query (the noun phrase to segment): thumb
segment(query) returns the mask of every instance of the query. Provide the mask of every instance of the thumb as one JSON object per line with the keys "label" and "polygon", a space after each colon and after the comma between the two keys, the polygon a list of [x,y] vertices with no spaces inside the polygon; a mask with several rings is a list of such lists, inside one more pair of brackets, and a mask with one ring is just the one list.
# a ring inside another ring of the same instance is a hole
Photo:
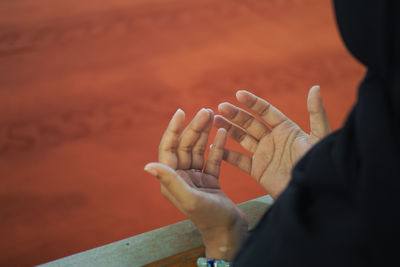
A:
{"label": "thumb", "polygon": [[320,86],[313,86],[310,90],[308,95],[307,106],[308,110],[310,114],[310,122],[311,138],[316,139],[311,142],[315,143],[330,133],[331,131],[326,113],[325,108],[322,102],[322,99],[320,93]]}
{"label": "thumb", "polygon": [[183,178],[178,175],[176,171],[169,167],[163,164],[154,162],[152,163],[148,163],[144,168],[144,170],[155,176],[160,179],[160,181],[165,188],[169,193],[173,195],[175,199],[179,202],[181,202],[188,198],[191,190],[187,183],[183,179]]}

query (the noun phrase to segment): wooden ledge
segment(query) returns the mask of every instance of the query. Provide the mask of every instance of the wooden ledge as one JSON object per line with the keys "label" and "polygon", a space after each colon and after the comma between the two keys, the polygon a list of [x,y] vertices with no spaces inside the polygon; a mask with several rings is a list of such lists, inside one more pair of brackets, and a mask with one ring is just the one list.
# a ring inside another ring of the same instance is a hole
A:
{"label": "wooden ledge", "polygon": [[[202,245],[201,235],[191,221],[187,220],[174,224],[170,225],[125,239],[63,258],[39,266],[42,267],[58,267],[71,266],[90,267],[95,266],[99,267],[106,266],[125,267],[145,266],[195,266],[196,258],[204,254],[204,249]],[[250,230],[254,227],[265,212],[273,203],[273,199],[269,196],[264,196],[240,204],[238,205],[248,218]]]}

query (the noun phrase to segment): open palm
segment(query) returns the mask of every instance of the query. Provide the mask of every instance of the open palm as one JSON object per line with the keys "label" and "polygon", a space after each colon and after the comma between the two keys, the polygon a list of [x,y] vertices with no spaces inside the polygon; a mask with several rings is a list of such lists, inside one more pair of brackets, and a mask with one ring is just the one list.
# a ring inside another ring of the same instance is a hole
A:
{"label": "open palm", "polygon": [[224,156],[224,160],[238,167],[248,173],[262,185],[274,198],[278,197],[285,188],[290,180],[293,167],[302,156],[316,143],[330,132],[330,129],[323,104],[320,95],[320,90],[318,86],[314,86],[309,93],[307,104],[308,109],[310,113],[310,123],[311,133],[307,134],[298,126],[277,109],[266,101],[246,91],[238,91],[236,95],[239,102],[257,114],[263,120],[260,120],[251,114],[229,103],[223,103],[219,105],[219,110],[223,116],[215,116],[215,124],[218,128],[222,127],[226,129],[231,137],[238,142],[248,151],[253,155],[251,157],[238,152],[225,149]]}
{"label": "open palm", "polygon": [[[203,240],[207,249],[206,254],[210,257],[230,259],[239,247],[247,231],[247,222],[243,213],[237,207],[222,191],[218,180],[227,134],[225,129],[219,129],[216,135],[206,163],[204,159],[204,153],[207,147],[208,139],[214,116],[211,110],[202,109],[182,133],[185,117],[183,110],[178,110],[170,121],[169,125],[162,138],[159,148],[159,163],[148,163],[144,169],[160,178],[162,194],[177,208],[185,215],[192,220],[202,234]],[[216,237],[221,237],[221,233],[234,239],[230,241],[221,239],[216,241]],[[219,254],[215,246],[227,248]],[[222,245],[220,241],[228,242]]]}

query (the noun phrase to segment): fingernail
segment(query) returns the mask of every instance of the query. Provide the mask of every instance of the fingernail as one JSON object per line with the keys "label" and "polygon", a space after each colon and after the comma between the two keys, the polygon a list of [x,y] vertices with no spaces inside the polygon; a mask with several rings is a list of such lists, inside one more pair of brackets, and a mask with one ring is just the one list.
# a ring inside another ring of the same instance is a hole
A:
{"label": "fingernail", "polygon": [[178,108],[174,114],[173,117],[177,115],[179,113],[184,113],[182,109],[180,108]]}
{"label": "fingernail", "polygon": [[158,174],[156,170],[151,168],[147,165],[144,167],[144,170],[151,174],[155,176],[159,175]]}
{"label": "fingernail", "polygon": [[172,117],[173,118],[174,118],[180,113],[184,115],[185,117],[185,112],[180,108],[178,109],[177,110]]}
{"label": "fingernail", "polygon": [[236,92],[236,96],[238,96],[239,93],[245,92],[245,90],[239,90]]}
{"label": "fingernail", "polygon": [[196,113],[196,118],[198,115],[199,117],[201,113],[206,112],[209,117],[210,115],[210,113],[206,110],[208,109],[203,108],[202,109],[201,108],[197,114]]}
{"label": "fingernail", "polygon": [[219,127],[218,132],[222,132],[226,133],[228,131],[224,128],[220,128]]}
{"label": "fingernail", "polygon": [[225,102],[221,103],[218,105],[218,108],[219,110],[223,108],[224,104],[225,106],[229,106],[229,103]]}

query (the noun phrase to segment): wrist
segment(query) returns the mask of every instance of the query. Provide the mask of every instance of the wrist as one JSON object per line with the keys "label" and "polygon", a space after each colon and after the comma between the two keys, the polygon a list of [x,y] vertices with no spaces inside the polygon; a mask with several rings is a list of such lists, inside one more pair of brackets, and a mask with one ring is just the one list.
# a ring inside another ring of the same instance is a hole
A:
{"label": "wrist", "polygon": [[206,251],[206,257],[214,259],[220,259],[228,261],[232,261],[235,255],[247,237],[248,233],[248,227],[247,223],[243,222],[236,222],[232,227],[228,228],[216,228],[211,230],[205,231],[201,231],[203,240],[205,247]]}

